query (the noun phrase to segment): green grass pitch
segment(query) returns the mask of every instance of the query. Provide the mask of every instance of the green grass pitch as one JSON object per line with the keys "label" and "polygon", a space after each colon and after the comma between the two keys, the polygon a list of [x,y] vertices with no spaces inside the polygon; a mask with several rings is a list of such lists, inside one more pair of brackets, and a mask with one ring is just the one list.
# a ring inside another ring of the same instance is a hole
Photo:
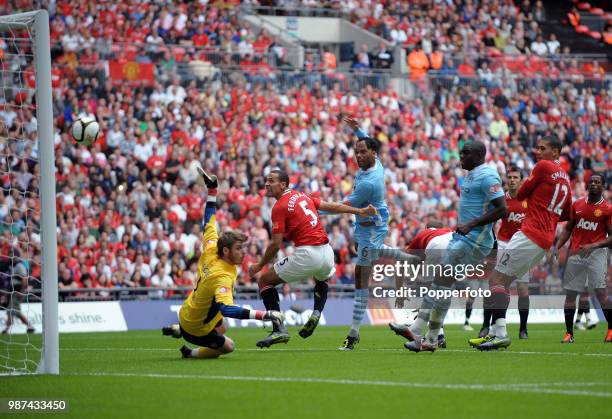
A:
{"label": "green grass pitch", "polygon": [[[509,328],[513,344],[508,351],[481,353],[468,347],[466,340],[474,335],[454,326],[447,328],[448,348],[433,353],[411,353],[403,348],[403,340],[384,327],[363,327],[358,349],[353,352],[336,351],[347,331],[347,327],[321,327],[307,340],[301,339],[293,327],[291,342],[267,349],[256,349],[255,342],[267,334],[263,329],[233,329],[228,333],[237,343],[236,352],[216,360],[183,360],[178,351],[183,342],[163,336],[157,331],[61,335],[61,376],[0,376],[0,398],[66,399],[69,405],[69,412],[53,416],[85,418],[189,418],[385,418],[425,417],[442,418],[534,418],[609,417],[612,403],[612,345],[603,343],[604,324],[592,331],[577,331],[575,345],[560,345],[563,325],[531,325],[529,341],[518,341],[516,325]],[[11,353],[11,357],[24,357],[21,349]],[[7,348],[0,343],[0,353],[7,354]],[[13,417],[28,417],[23,413]]]}

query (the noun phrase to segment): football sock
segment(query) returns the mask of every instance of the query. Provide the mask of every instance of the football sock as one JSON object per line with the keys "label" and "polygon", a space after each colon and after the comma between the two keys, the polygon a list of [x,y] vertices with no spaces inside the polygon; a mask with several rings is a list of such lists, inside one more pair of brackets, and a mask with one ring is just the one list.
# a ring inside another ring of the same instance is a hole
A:
{"label": "football sock", "polygon": [[491,293],[491,297],[490,306],[493,311],[492,322],[495,326],[495,336],[503,338],[507,336],[506,325],[506,313],[509,302],[509,294],[507,289],[502,285],[495,285],[490,287]]}
{"label": "football sock", "polygon": [[355,293],[353,311],[352,325],[348,335],[351,337],[355,337],[359,336],[359,331],[361,323],[368,305],[369,291],[369,287],[364,289],[356,289]]}
{"label": "football sock", "polygon": [[[443,324],[451,302],[451,298],[449,297],[447,298],[439,298],[434,300],[434,307],[431,312],[429,323],[429,329],[427,336],[428,341],[437,343],[437,338],[439,334]],[[451,288],[435,284],[434,284],[432,286],[432,290],[440,290],[445,291]]]}
{"label": "football sock", "polygon": [[490,297],[484,297],[483,302],[483,319],[482,328],[490,328],[491,326],[491,319],[493,312],[492,307],[491,309],[492,303],[492,298]]}
{"label": "football sock", "polygon": [[472,313],[473,301],[469,300],[466,302],[465,315],[465,325],[467,325],[469,324],[469,320],[471,316]]}
{"label": "football sock", "polygon": [[527,330],[527,322],[529,314],[529,310],[530,300],[528,295],[526,296],[519,296],[518,301],[518,306],[520,318],[520,330]]}
{"label": "football sock", "polygon": [[605,318],[608,324],[608,329],[612,329],[612,308],[607,308],[602,310]]}
{"label": "football sock", "polygon": [[431,311],[433,307],[434,301],[432,297],[427,294],[422,303],[415,321],[410,327],[411,332],[417,335],[422,336],[424,329],[428,322],[430,318]]}
{"label": "football sock", "polygon": [[576,312],[575,308],[564,308],[565,318],[566,332],[572,334],[573,336],[573,328],[575,312]]}
{"label": "football sock", "polygon": [[[271,310],[280,311],[280,300],[278,292],[276,288],[272,286],[262,289],[260,293],[262,299],[266,310]],[[276,323],[272,321],[273,331],[277,333],[280,329]]]}
{"label": "football sock", "polygon": [[507,337],[506,321],[506,317],[501,317],[496,319],[495,324],[495,336],[498,337],[502,338]]}
{"label": "football sock", "polygon": [[418,313],[417,317],[414,323],[410,327],[411,333],[421,336],[424,328],[427,324],[430,318],[431,309],[425,309],[421,308]]}
{"label": "football sock", "polygon": [[316,281],[314,289],[314,310],[319,312],[323,311],[327,298],[328,290],[328,286],[327,282],[320,281]]}
{"label": "football sock", "polygon": [[177,324],[172,324],[171,326],[173,334],[173,336],[179,338],[182,336],[179,325]]}
{"label": "football sock", "polygon": [[431,312],[429,323],[429,330],[426,336],[428,342],[433,343],[437,343],[437,339],[445,317],[448,310],[434,308]]}

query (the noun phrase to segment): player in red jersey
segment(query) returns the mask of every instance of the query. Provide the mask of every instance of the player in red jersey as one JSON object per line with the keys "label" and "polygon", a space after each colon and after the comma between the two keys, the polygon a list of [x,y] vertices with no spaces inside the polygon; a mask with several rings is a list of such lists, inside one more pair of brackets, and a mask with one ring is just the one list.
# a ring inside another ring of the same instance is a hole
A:
{"label": "player in red jersey", "polygon": [[599,174],[594,174],[590,176],[588,196],[575,201],[572,206],[569,220],[560,236],[554,250],[559,251],[571,236],[568,258],[564,275],[564,287],[566,291],[565,312],[566,333],[561,343],[574,343],[573,324],[576,307],[576,296],[587,288],[594,291],[598,299],[608,323],[608,330],[604,342],[612,342],[612,304],[608,298],[607,286],[608,274],[608,247],[611,241],[612,233],[612,207],[603,195],[605,178]]}
{"label": "player in red jersey", "polygon": [[[411,253],[420,257],[429,265],[435,265],[441,263],[442,256],[452,238],[453,229],[447,228],[443,228],[441,222],[435,220],[429,222],[424,229],[417,233],[406,248],[407,253]],[[419,310],[417,317],[412,325],[396,323],[389,323],[389,328],[398,335],[412,340],[414,335],[422,335],[424,328],[429,320],[431,310]],[[441,327],[438,337],[438,347],[445,347],[445,341],[443,329]],[[395,304],[396,308],[403,308],[404,301],[404,297],[398,297]],[[396,281],[396,287],[398,288],[405,285],[399,277]]]}
{"label": "player in red jersey", "polygon": [[537,264],[552,246],[554,241],[557,222],[568,218],[571,208],[571,190],[568,174],[562,169],[559,160],[562,144],[558,137],[551,135],[539,139],[535,154],[538,161],[529,177],[524,181],[517,194],[518,201],[527,200],[527,213],[519,231],[512,236],[507,247],[502,253],[489,281],[491,295],[486,303],[493,311],[492,321],[495,325],[495,336],[477,346],[479,350],[506,348],[511,344],[506,331],[506,313],[509,303],[509,286],[517,278],[521,277]]}
{"label": "player in red jersey", "polygon": [[[517,199],[517,195],[523,180],[523,174],[517,166],[511,165],[507,172],[507,190],[506,195],[507,211],[505,216],[501,220],[500,227],[497,234],[497,243],[498,247],[497,256],[498,263],[502,254],[514,234],[519,230],[527,212],[527,201]],[[529,298],[528,287],[530,278],[529,271],[517,279],[517,291],[519,296],[518,303],[520,318],[520,326],[519,339],[527,339],[527,322],[529,311]],[[479,333],[479,337],[475,339],[470,339],[469,343],[473,346],[477,346],[485,341],[488,336],[495,336],[494,329],[490,326],[493,309],[489,307],[484,307],[483,318],[483,323]],[[491,300],[485,300],[487,303]]]}
{"label": "player in red jersey", "polygon": [[[348,213],[366,217],[376,215],[376,209],[371,205],[365,208],[357,208],[338,203],[325,202],[289,188],[289,176],[282,170],[272,170],[268,176],[265,184],[267,195],[278,199],[272,209],[272,240],[260,261],[249,267],[249,275],[254,276],[275,257],[282,244],[284,238],[294,243],[295,250],[291,255],[276,262],[273,268],[259,278],[258,283],[261,297],[266,307],[276,307],[280,310],[279,296],[275,286],[284,282],[299,282],[314,276],[316,281],[314,292],[314,310],[309,320],[298,333],[305,339],[312,334],[317,325],[326,301],[328,286],[326,281],[335,273],[334,251],[329,244],[329,239],[319,220],[318,210],[334,213]],[[275,324],[271,335],[256,343],[258,347],[267,347],[279,343],[286,343],[290,338],[283,324]]]}

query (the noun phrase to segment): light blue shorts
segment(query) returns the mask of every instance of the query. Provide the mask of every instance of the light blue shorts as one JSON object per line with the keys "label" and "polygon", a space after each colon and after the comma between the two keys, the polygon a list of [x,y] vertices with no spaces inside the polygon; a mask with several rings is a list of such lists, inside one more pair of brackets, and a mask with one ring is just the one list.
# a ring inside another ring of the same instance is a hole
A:
{"label": "light blue shorts", "polygon": [[355,229],[355,233],[354,237],[357,243],[358,258],[356,264],[360,266],[371,266],[376,259],[378,259],[378,250],[383,248],[384,244],[384,240],[388,231],[387,225],[379,226],[364,227],[358,225]]}
{"label": "light blue shorts", "polygon": [[442,257],[442,264],[455,266],[460,264],[467,265],[475,265],[484,263],[484,260],[491,251],[491,249],[482,247],[467,239],[463,236],[457,233],[453,233],[452,239],[449,243],[447,248]]}

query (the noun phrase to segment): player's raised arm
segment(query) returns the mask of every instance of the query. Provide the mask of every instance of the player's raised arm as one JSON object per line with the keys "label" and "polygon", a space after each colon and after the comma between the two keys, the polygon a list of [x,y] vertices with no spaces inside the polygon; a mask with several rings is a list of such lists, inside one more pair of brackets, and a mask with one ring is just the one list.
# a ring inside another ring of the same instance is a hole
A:
{"label": "player's raised arm", "polygon": [[218,240],[218,233],[216,229],[216,223],[215,216],[217,207],[216,198],[217,196],[218,180],[216,176],[207,174],[202,167],[198,165],[197,168],[198,173],[206,185],[208,192],[207,201],[204,213],[204,244],[210,241]]}
{"label": "player's raised arm", "polygon": [[354,119],[348,116],[343,116],[343,120],[353,131],[355,135],[359,138],[365,138],[370,136],[360,127],[358,122]]}

